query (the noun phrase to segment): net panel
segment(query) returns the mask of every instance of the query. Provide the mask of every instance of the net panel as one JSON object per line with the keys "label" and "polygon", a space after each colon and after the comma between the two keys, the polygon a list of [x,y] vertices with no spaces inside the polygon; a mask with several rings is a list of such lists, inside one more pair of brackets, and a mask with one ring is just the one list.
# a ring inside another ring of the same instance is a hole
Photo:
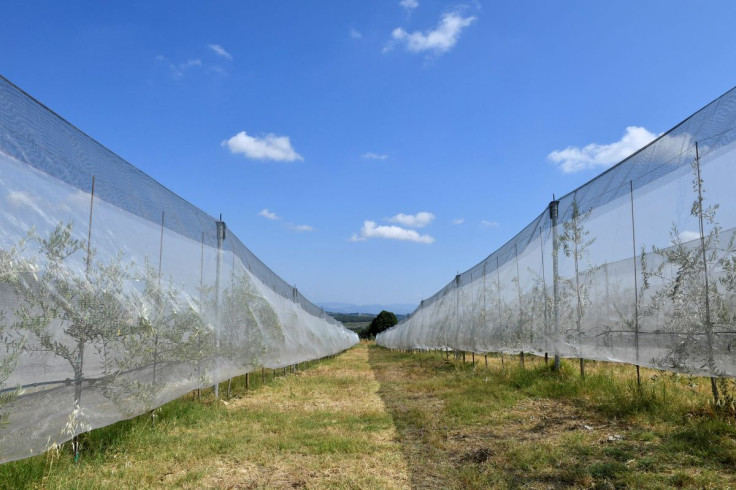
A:
{"label": "net panel", "polygon": [[4,79],[0,78],[0,337],[3,349],[0,355],[0,412],[4,420],[0,432],[0,462],[31,456],[89,430],[144,413],[186,393],[262,367],[277,368],[338,353],[357,343],[358,337],[314,305],[261,262],[231,231],[99,144]]}
{"label": "net panel", "polygon": [[478,352],[527,352],[630,363],[689,374],[736,377],[736,363],[731,353],[736,337],[736,193],[732,192],[736,151],[736,90],[731,90],[639,151],[546,208],[538,217],[507,243],[422,303],[407,319],[377,337],[378,344],[391,348],[424,349],[452,349]]}

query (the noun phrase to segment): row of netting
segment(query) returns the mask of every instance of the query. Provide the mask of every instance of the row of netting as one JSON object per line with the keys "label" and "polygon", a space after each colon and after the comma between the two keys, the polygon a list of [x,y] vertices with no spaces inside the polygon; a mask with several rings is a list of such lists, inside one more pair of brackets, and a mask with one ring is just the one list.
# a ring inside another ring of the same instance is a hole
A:
{"label": "row of netting", "polygon": [[0,79],[0,358],[0,462],[36,455],[81,433],[141,414],[184,394],[263,367],[272,369],[333,355],[353,346],[359,339],[266,267],[218,220],[191,205],[85,135],[6,80]]}
{"label": "row of netting", "polygon": [[378,345],[400,349],[449,349],[480,353],[489,352],[555,354],[564,357],[621,362],[685,373],[715,377],[736,375],[736,251],[734,244],[736,219],[736,89],[733,89],[642,149],[574,191],[553,202],[526,228],[479,264],[461,274],[417,308],[406,320],[376,337]]}

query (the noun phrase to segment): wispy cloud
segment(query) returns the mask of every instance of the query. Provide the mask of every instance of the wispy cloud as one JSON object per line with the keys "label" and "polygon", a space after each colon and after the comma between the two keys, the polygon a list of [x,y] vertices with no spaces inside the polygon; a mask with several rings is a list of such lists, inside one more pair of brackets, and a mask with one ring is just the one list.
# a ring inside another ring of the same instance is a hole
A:
{"label": "wispy cloud", "polygon": [[401,0],[399,3],[400,6],[405,9],[410,10],[417,8],[419,6],[419,2],[416,0]]}
{"label": "wispy cloud", "polygon": [[572,173],[584,170],[609,167],[621,161],[655,139],[657,135],[642,127],[628,126],[621,140],[608,144],[591,143],[581,148],[572,146],[562,150],[555,150],[548,155],[548,159],[555,164],[563,173]]}
{"label": "wispy cloud", "polygon": [[309,225],[304,224],[300,225],[298,225],[291,223],[287,223],[286,226],[290,229],[294,231],[301,232],[310,232],[315,231],[315,228]]}
{"label": "wispy cloud", "polygon": [[270,211],[266,208],[265,208],[259,212],[258,215],[268,219],[271,220],[280,220],[281,218],[275,213]]}
{"label": "wispy cloud", "polygon": [[199,59],[190,59],[182,63],[175,63],[170,60],[166,57],[162,55],[157,55],[156,60],[168,66],[172,73],[175,78],[179,78],[183,76],[187,70],[197,67],[202,67],[202,61]]}
{"label": "wispy cloud", "polygon": [[[304,224],[297,224],[290,222],[286,222],[282,225],[287,229],[298,232],[311,232],[317,230],[312,226]],[[276,221],[282,220],[282,217],[271,211],[268,208],[264,208],[257,214],[269,220]]]}
{"label": "wispy cloud", "polygon": [[288,136],[280,136],[270,133],[262,137],[254,137],[249,135],[244,131],[241,132],[227,140],[222,142],[222,146],[227,146],[233,154],[241,153],[247,158],[258,160],[266,160],[291,162],[297,160],[303,160],[303,157],[293,149]]}
{"label": "wispy cloud", "polygon": [[400,213],[388,219],[388,221],[410,228],[421,228],[426,226],[432,222],[435,218],[434,214],[430,212],[419,212],[414,215],[409,215],[402,213]]}
{"label": "wispy cloud", "polygon": [[419,243],[430,244],[435,242],[435,238],[429,235],[420,235],[417,231],[407,229],[392,225],[390,226],[378,225],[375,221],[366,220],[363,225],[359,234],[353,234],[350,240],[354,242],[364,241],[370,238],[379,238],[403,241],[409,241]]}
{"label": "wispy cloud", "polygon": [[384,52],[390,50],[394,44],[402,44],[407,51],[414,53],[430,52],[436,55],[440,55],[447,52],[455,46],[463,30],[478,19],[474,16],[465,17],[458,11],[447,13],[442,15],[436,28],[423,32],[417,31],[410,33],[400,27],[393,30],[392,35],[392,41],[385,47]]}
{"label": "wispy cloud", "polygon": [[350,37],[353,39],[360,39],[363,37],[361,33],[357,30],[355,28],[351,28],[349,32]]}
{"label": "wispy cloud", "polygon": [[225,58],[229,60],[233,60],[233,56],[222,47],[221,45],[217,44],[208,44],[208,47],[215,53],[219,56]]}
{"label": "wispy cloud", "polygon": [[481,220],[481,224],[487,227],[490,227],[495,228],[500,226],[498,222],[495,221]]}
{"label": "wispy cloud", "polygon": [[369,152],[361,155],[361,157],[365,159],[382,160],[386,160],[389,156],[385,154],[379,154],[371,152]]}
{"label": "wispy cloud", "polygon": [[465,219],[463,218],[455,218],[457,219],[453,219],[452,222],[453,224],[458,225],[464,223]]}

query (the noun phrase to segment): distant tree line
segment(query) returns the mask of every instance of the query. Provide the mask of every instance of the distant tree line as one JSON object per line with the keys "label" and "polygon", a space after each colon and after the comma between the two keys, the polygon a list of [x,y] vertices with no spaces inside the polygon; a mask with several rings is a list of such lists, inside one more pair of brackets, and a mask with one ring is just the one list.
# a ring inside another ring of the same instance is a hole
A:
{"label": "distant tree line", "polygon": [[357,323],[370,322],[377,316],[373,314],[363,313],[344,313],[326,312],[331,316],[337,320],[343,323]]}

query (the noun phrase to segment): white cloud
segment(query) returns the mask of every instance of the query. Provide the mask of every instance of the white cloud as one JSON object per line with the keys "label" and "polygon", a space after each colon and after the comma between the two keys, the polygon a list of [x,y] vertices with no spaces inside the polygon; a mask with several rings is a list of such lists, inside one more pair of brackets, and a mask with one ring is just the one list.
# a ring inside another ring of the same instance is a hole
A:
{"label": "white cloud", "polygon": [[481,220],[481,224],[488,227],[494,227],[492,228],[498,227],[500,226],[498,222],[495,221]]}
{"label": "white cloud", "polygon": [[608,144],[591,143],[581,148],[571,146],[563,150],[557,150],[550,153],[547,158],[558,166],[563,173],[572,173],[583,170],[598,168],[607,168],[621,161],[655,139],[658,136],[642,127],[628,126],[621,140]]}
{"label": "white cloud", "polygon": [[233,56],[224,49],[221,45],[217,44],[208,44],[208,47],[219,56],[220,56],[229,60],[233,60]]}
{"label": "white cloud", "polygon": [[401,0],[399,3],[400,6],[408,10],[414,9],[418,7],[419,5],[418,1],[416,0]]}
{"label": "white cloud", "polygon": [[455,218],[457,219],[453,219],[452,222],[453,224],[458,225],[464,223],[465,219],[463,218]]}
{"label": "white cloud", "polygon": [[402,213],[400,213],[387,220],[410,228],[421,228],[426,226],[432,222],[435,218],[435,214],[428,212],[420,212],[415,215],[409,215]]}
{"label": "white cloud", "polygon": [[367,220],[361,229],[360,234],[353,234],[350,240],[354,242],[364,241],[370,238],[380,238],[429,244],[434,242],[435,238],[429,235],[421,235],[414,230],[410,230],[396,226],[379,226],[376,222]]}
{"label": "white cloud", "polygon": [[351,28],[349,32],[352,39],[360,39],[363,37],[361,33],[354,28]]}
{"label": "white cloud", "polygon": [[295,231],[300,232],[310,232],[315,231],[315,228],[309,225],[297,225],[290,223],[286,225],[288,226],[287,227]]}
{"label": "white cloud", "polygon": [[265,208],[259,212],[258,215],[268,219],[271,220],[279,220],[282,218],[278,216],[277,217],[276,213],[270,211],[266,208]]}
{"label": "white cloud", "polygon": [[[299,225],[289,222],[287,222],[282,225],[288,229],[299,232],[310,232],[315,231],[315,228],[309,225],[303,224]],[[269,220],[273,220],[275,221],[282,220],[282,217],[273,212],[266,208],[264,208],[257,214]]]}
{"label": "white cloud", "polygon": [[[409,33],[402,28],[397,28],[393,30],[392,35],[393,42],[398,43],[402,43],[409,52],[418,53],[428,51],[438,55],[445,53],[455,46],[463,29],[471,25],[477,19],[474,16],[464,17],[458,12],[452,12],[443,14],[437,26],[434,30],[429,30],[424,33],[417,31]],[[390,44],[384,51],[390,50],[391,46]]]}
{"label": "white cloud", "polygon": [[379,154],[371,152],[364,153],[364,154],[360,156],[365,159],[384,160],[388,159],[388,155],[384,154]]}
{"label": "white cloud", "polygon": [[303,160],[303,157],[292,148],[289,137],[285,136],[278,136],[270,133],[260,138],[248,135],[244,130],[229,139],[222,142],[222,145],[228,147],[232,153],[241,153],[247,158],[259,160],[288,161]]}

